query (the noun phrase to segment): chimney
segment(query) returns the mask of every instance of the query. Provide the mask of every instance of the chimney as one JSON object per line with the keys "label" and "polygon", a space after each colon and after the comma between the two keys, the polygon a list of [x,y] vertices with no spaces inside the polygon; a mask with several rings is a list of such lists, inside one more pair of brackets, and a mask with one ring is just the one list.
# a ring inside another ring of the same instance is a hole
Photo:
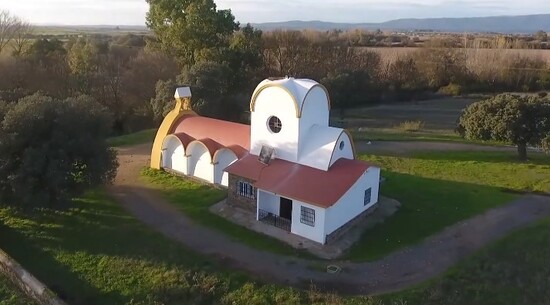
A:
{"label": "chimney", "polygon": [[191,103],[191,98],[192,96],[190,87],[180,87],[176,89],[175,96],[174,96],[176,100],[176,108],[179,108],[181,112],[181,110],[192,110]]}

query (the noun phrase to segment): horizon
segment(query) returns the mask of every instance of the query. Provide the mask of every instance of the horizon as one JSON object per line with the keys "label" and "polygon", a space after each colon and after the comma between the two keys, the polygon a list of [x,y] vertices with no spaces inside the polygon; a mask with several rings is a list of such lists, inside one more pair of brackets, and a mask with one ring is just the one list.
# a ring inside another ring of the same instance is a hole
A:
{"label": "horizon", "polygon": [[[546,15],[550,15],[550,13],[537,13],[539,14],[516,15],[490,15],[486,16],[466,17],[461,16],[451,17],[440,17],[418,18],[403,18],[391,19],[378,22],[371,22],[367,21],[363,22],[340,22],[321,20],[302,20],[298,19],[290,20],[270,21],[264,22],[241,22],[237,20],[236,21],[242,24],[263,24],[293,22],[302,22],[306,23],[311,22],[321,22],[325,23],[346,24],[367,24],[372,23],[374,24],[383,23],[396,20],[405,19],[418,20],[441,19],[456,19],[479,18],[504,17],[516,17],[529,16]],[[134,27],[146,27],[146,24],[80,24],[44,23],[43,24],[37,23],[32,23],[32,25],[37,26],[42,26],[49,27],[47,26],[58,27],[70,26],[85,27],[89,26],[92,27],[98,26],[103,27],[113,26]]]}
{"label": "horizon", "polygon": [[[268,0],[221,0],[215,1],[219,9],[230,9],[239,23],[275,23],[293,21],[315,21],[335,23],[379,23],[399,19],[465,18],[537,15],[543,15],[542,11],[550,13],[550,4],[542,0],[526,0],[520,4],[511,0],[457,0],[447,1],[429,0],[399,1],[365,0],[347,0],[320,3],[309,0],[279,1],[275,3]],[[34,0],[0,0],[0,10],[7,10],[33,24],[40,26],[145,26],[145,17],[149,5],[143,0],[52,0],[48,1]]]}

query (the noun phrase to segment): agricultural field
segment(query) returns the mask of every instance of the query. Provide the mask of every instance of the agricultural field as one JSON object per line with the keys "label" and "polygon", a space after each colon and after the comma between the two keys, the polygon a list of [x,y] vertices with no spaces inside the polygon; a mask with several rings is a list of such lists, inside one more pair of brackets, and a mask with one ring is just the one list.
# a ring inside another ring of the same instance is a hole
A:
{"label": "agricultural field", "polygon": [[463,109],[477,100],[473,98],[463,98],[445,97],[414,102],[409,102],[385,104],[369,107],[346,110],[344,123],[347,128],[355,129],[360,128],[372,128],[391,129],[406,121],[420,121],[424,123],[423,129],[428,130],[434,133],[437,131],[444,131],[448,133],[452,133],[456,126],[461,113]]}
{"label": "agricultural field", "polygon": [[[473,60],[477,58],[501,58],[523,56],[534,59],[539,59],[545,61],[546,63],[550,63],[550,50],[536,49],[480,49],[468,48],[466,50],[468,59]],[[405,57],[421,49],[416,47],[363,47],[362,49],[376,52],[380,54],[383,62],[388,63],[395,61],[396,59]]]}

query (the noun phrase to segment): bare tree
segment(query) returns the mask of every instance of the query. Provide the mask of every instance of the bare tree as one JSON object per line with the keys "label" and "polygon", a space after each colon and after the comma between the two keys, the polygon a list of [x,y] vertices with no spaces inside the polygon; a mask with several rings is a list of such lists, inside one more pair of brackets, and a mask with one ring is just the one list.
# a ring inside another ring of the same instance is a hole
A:
{"label": "bare tree", "polygon": [[20,21],[17,17],[12,15],[7,11],[0,11],[0,55],[4,48],[14,39],[14,35],[16,26]]}
{"label": "bare tree", "polygon": [[22,54],[30,43],[29,35],[30,35],[34,32],[34,28],[29,22],[18,20],[14,26],[13,39],[13,44],[12,48],[13,52],[13,55],[18,56]]}

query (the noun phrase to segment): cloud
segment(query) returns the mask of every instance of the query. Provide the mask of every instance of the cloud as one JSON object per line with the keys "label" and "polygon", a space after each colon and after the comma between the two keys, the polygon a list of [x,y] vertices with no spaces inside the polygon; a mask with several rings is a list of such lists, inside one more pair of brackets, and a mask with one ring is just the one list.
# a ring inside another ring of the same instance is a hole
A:
{"label": "cloud", "polygon": [[[399,0],[333,0],[329,1],[319,0],[216,0],[219,9],[230,8],[237,19],[242,22],[258,22],[296,20],[319,20],[341,22],[378,22],[401,18],[456,17],[466,17],[500,15],[516,15],[525,14],[550,13],[550,1],[544,0],[526,0],[522,1],[510,0],[413,0],[409,1]],[[10,10],[15,14],[35,23],[80,24],[144,24],[145,16],[148,6],[145,0],[0,0],[0,8]]]}

